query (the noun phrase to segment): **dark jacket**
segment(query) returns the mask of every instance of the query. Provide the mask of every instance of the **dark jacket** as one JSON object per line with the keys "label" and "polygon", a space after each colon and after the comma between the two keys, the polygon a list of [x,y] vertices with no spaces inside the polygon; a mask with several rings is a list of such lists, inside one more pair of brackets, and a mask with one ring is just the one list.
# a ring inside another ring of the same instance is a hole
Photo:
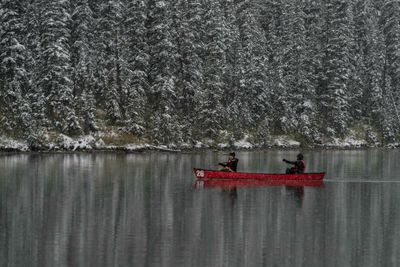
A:
{"label": "dark jacket", "polygon": [[237,169],[238,161],[240,161],[236,158],[232,158],[234,159],[230,159],[228,162],[224,163],[223,163],[218,164],[225,167],[229,167],[232,171],[237,172]]}
{"label": "dark jacket", "polygon": [[291,161],[285,160],[284,161],[289,164],[293,164],[294,166],[294,172],[297,173],[301,174],[304,173],[305,169],[305,164],[304,160]]}

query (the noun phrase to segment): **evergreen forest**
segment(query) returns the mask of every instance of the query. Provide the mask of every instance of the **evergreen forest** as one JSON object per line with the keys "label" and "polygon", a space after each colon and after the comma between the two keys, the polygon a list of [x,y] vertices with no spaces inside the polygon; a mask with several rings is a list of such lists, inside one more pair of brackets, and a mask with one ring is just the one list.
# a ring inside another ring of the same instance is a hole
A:
{"label": "evergreen forest", "polygon": [[400,1],[394,0],[91,0],[0,0],[0,134],[23,139],[34,145],[48,133],[62,133],[69,136],[78,136],[112,129],[156,144],[193,143],[197,140],[219,140],[223,135],[238,140],[249,134],[258,144],[275,135],[291,135],[311,143],[321,143],[332,138],[343,138],[352,130],[371,133],[383,143],[396,142],[400,137]]}

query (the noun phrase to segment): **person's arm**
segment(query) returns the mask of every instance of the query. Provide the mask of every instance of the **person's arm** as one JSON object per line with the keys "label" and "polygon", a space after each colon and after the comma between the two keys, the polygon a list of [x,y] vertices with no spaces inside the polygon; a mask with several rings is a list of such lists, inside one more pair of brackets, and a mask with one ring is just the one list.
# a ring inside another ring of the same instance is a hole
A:
{"label": "person's arm", "polygon": [[283,161],[289,164],[295,165],[296,163],[296,161],[289,161],[285,159],[283,159]]}
{"label": "person's arm", "polygon": [[230,172],[235,172],[228,166],[226,166],[226,169]]}
{"label": "person's arm", "polygon": [[235,160],[229,160],[231,161],[227,162],[226,169],[227,169],[231,172],[235,172],[237,168],[238,159],[233,159]]}
{"label": "person's arm", "polygon": [[227,166],[227,163],[218,163],[218,165],[225,167]]}

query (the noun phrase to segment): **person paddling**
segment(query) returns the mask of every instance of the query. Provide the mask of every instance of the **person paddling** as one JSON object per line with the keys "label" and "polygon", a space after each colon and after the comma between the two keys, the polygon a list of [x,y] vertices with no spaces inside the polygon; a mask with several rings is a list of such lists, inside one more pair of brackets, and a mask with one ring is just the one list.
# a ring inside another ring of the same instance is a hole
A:
{"label": "person paddling", "polygon": [[284,162],[294,165],[294,167],[286,169],[286,174],[300,174],[304,173],[306,165],[305,167],[305,164],[304,157],[301,153],[297,155],[297,160],[295,161],[289,161],[285,159],[283,159]]}
{"label": "person paddling", "polygon": [[238,161],[239,161],[235,156],[235,152],[231,152],[230,154],[229,152],[229,157],[228,162],[222,163],[217,164],[223,167],[219,170],[221,171],[236,172],[237,170]]}

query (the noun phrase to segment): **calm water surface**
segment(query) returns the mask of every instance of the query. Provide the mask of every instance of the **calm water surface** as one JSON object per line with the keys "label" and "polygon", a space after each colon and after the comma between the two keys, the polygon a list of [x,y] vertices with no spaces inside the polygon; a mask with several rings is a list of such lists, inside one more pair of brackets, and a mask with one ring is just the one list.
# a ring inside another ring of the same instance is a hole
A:
{"label": "calm water surface", "polygon": [[[211,152],[188,154],[151,153],[145,154],[25,154],[0,156],[0,266],[232,266],[400,266],[400,150],[368,150],[364,151],[305,151],[309,171],[327,171],[327,176],[324,188],[307,188],[303,190],[284,187],[262,187],[238,188],[235,195],[219,188],[194,190],[192,167],[212,167],[227,157],[223,153]],[[281,162],[282,157],[294,159],[297,151],[238,152],[240,171],[261,172],[282,172],[286,166]]]}

